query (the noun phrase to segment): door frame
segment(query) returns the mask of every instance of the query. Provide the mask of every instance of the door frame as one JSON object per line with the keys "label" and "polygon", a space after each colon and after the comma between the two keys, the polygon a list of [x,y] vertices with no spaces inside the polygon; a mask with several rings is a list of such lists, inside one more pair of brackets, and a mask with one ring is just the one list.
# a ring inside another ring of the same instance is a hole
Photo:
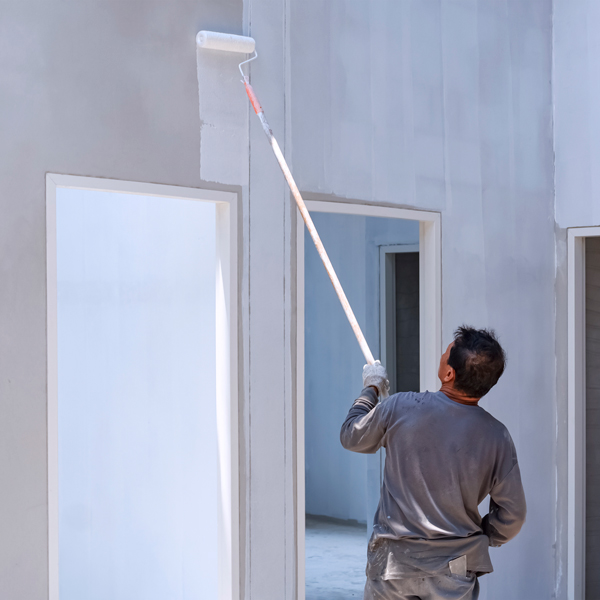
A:
{"label": "door frame", "polygon": [[149,183],[47,173],[46,178],[46,244],[47,326],[47,370],[48,542],[49,600],[59,600],[59,557],[58,454],[58,385],[57,276],[57,238],[56,205],[58,188],[68,188],[208,202],[216,204],[216,366],[217,426],[219,477],[218,503],[219,541],[219,598],[223,600],[238,600],[240,596],[239,467],[238,397],[238,197],[236,193]]}
{"label": "door frame", "polygon": [[[421,383],[422,389],[436,389],[438,364],[441,353],[442,296],[441,265],[441,214],[437,212],[389,207],[377,205],[315,200],[305,202],[309,212],[318,212],[419,221],[420,285],[420,337]],[[298,583],[297,600],[305,600],[305,440],[304,383],[305,368],[304,359],[305,334],[304,295],[305,278],[304,265],[304,223],[298,212],[297,216],[296,255],[297,283],[296,290],[297,322],[296,365],[296,476],[297,486],[296,505],[297,509],[296,532],[298,564],[297,579]]]}
{"label": "door frame", "polygon": [[589,237],[600,237],[600,227],[577,227],[568,229],[568,285],[567,313],[568,317],[568,485],[568,582],[567,587],[569,600],[585,600],[586,495],[586,420],[585,407],[586,403],[585,342],[585,239]]}

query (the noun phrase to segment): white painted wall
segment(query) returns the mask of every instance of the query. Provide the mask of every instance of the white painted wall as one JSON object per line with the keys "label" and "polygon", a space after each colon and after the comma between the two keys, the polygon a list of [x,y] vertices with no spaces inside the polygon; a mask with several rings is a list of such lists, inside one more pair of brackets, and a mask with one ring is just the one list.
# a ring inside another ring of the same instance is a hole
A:
{"label": "white painted wall", "polygon": [[443,344],[450,342],[452,330],[463,322],[496,328],[510,358],[507,373],[483,405],[508,426],[518,450],[529,507],[528,521],[519,537],[505,548],[491,551],[496,573],[482,579],[482,599],[546,599],[561,591],[561,513],[557,511],[557,489],[563,489],[565,479],[557,480],[557,403],[555,387],[555,302],[552,116],[551,101],[552,4],[549,0],[514,2],[447,0],[361,2],[357,0],[316,0],[292,4],[292,112],[294,169],[301,187],[317,199],[347,198],[361,202],[380,202],[442,211]]}
{"label": "white painted wall", "polygon": [[217,497],[218,493],[215,365],[215,204],[194,201],[157,198],[62,188],[57,195],[59,532],[60,600],[76,600],[89,596],[127,600],[131,598],[192,600],[202,596],[217,598],[218,564]]}

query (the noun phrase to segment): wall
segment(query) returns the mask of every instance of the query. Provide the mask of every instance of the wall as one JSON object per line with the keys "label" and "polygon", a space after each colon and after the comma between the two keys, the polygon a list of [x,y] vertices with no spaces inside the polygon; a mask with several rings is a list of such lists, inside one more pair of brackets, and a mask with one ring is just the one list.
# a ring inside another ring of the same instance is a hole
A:
{"label": "wall", "polygon": [[190,0],[125,2],[109,0],[65,1],[3,1],[0,23],[0,130],[0,191],[0,307],[0,476],[3,482],[0,498],[0,597],[15,600],[44,600],[48,597],[46,407],[45,172],[53,172],[190,186],[204,185],[199,176],[200,146],[195,35],[200,28],[242,32],[243,8],[241,0]]}
{"label": "wall", "polygon": [[296,216],[282,178],[257,119],[248,120],[248,108],[237,70],[237,56],[195,50],[195,34],[201,29],[253,34],[260,42],[261,59],[252,66],[252,78],[285,153],[290,156],[288,0],[135,0],[55,0],[8,0],[3,2],[0,26],[1,153],[0,288],[0,410],[0,473],[6,485],[0,501],[0,597],[42,600],[48,595],[46,408],[45,172],[51,172],[237,191],[239,198],[239,269],[240,397],[241,596],[260,598],[291,598],[296,585],[294,422],[295,355],[293,254]]}
{"label": "wall", "polygon": [[[350,405],[360,392],[362,382],[361,371],[364,359],[309,234],[305,232],[305,426],[306,513],[367,522],[366,504],[367,490],[367,456],[344,451],[339,441],[339,432]],[[314,221],[361,328],[365,328],[366,298],[365,282],[366,268],[366,218],[348,215],[314,214]]]}
{"label": "wall", "polygon": [[[600,192],[598,176],[600,172],[600,86],[600,50],[596,33],[600,24],[600,7],[598,3],[586,0],[554,0],[553,33],[554,56],[553,73],[555,177],[556,265],[557,281],[556,296],[557,336],[556,340],[557,394],[560,399],[557,437],[559,441],[557,471],[560,480],[566,482],[567,472],[567,255],[567,227],[600,226]],[[566,499],[559,497],[559,514],[565,524],[567,507]],[[564,563],[562,590],[566,584],[566,559]],[[565,537],[567,529],[563,526],[561,532]],[[563,557],[566,551],[566,543],[562,549]]]}
{"label": "wall", "polygon": [[[548,598],[562,590],[562,493],[560,444],[564,412],[556,419],[555,395],[553,161],[551,134],[551,0],[429,0],[362,2],[355,0],[190,0],[121,2],[116,0],[7,0],[2,4],[0,67],[1,96],[0,227],[0,474],[5,484],[0,501],[0,597],[39,600],[47,598],[45,247],[45,172],[53,172],[235,190],[240,196],[240,315],[241,351],[240,380],[243,597],[292,598],[296,583],[294,439],[295,376],[294,281],[295,211],[257,120],[248,116],[232,58],[194,54],[194,36],[200,28],[253,34],[259,42],[260,58],[251,67],[252,81],[302,189],[314,198],[385,203],[442,211],[443,236],[443,342],[461,321],[496,326],[509,353],[511,367],[485,405],[510,427],[518,449],[530,507],[528,522],[517,542],[493,553],[497,573],[484,580],[484,598]],[[567,71],[567,60],[588,44],[584,26],[587,17],[593,32],[595,10],[582,1],[556,0],[554,19],[558,23],[555,73],[558,88],[577,90]],[[563,168],[557,151],[557,205],[573,201],[573,194],[558,193]],[[556,124],[572,112],[569,103],[563,111],[557,92]],[[557,311],[561,310],[563,272],[559,267]],[[568,161],[586,161],[587,148],[569,156]],[[557,347],[565,327],[559,321]]]}
{"label": "wall", "polygon": [[600,183],[598,165],[600,161],[600,109],[598,103],[600,96],[600,42],[596,33],[600,20],[600,4],[587,0],[554,0],[554,115],[556,178],[556,221],[559,227],[600,225]]}
{"label": "wall", "polygon": [[550,599],[561,585],[562,539],[558,538],[556,458],[557,408],[554,372],[555,323],[552,112],[551,96],[552,6],[551,1],[439,0],[364,3],[357,0],[311,1],[292,4],[292,117],[294,169],[301,187],[312,198],[393,204],[442,212],[443,344],[449,343],[453,329],[463,322],[496,328],[509,355],[508,372],[482,405],[509,427],[518,450],[529,507],[528,520],[520,536],[507,547],[492,551],[496,572],[482,580],[484,599]]}
{"label": "wall", "polygon": [[[340,428],[352,403],[362,389],[362,367],[365,361],[309,234],[305,232],[305,407],[306,513],[365,522],[370,529],[380,490],[379,456],[362,455],[344,450],[339,441]],[[380,305],[379,284],[380,246],[394,244],[419,244],[419,222],[338,214],[315,213],[313,219],[359,323],[375,356],[379,356]]]}

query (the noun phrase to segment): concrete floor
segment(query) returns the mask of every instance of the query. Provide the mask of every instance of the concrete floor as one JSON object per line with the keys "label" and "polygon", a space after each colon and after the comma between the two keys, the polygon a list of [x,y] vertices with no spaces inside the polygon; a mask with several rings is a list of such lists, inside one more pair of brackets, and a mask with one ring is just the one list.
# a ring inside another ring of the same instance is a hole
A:
{"label": "concrete floor", "polygon": [[366,525],[360,525],[356,523],[306,515],[306,600],[337,600],[362,599],[365,581],[365,572],[368,536]]}

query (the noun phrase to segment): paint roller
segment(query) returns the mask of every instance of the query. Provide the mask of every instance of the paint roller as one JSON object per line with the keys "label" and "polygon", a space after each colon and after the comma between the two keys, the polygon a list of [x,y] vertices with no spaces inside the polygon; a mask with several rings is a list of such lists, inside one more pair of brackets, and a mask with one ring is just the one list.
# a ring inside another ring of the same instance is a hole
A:
{"label": "paint roller", "polygon": [[261,123],[265,133],[285,178],[294,197],[297,205],[342,306],[368,364],[373,364],[375,361],[329,258],[315,226],[303,200],[286,161],[267,121],[263,110],[249,81],[249,77],[244,74],[242,66],[256,59],[258,55],[255,49],[255,40],[251,37],[208,31],[200,31],[196,36],[197,47],[207,50],[253,54],[251,58],[240,63],[239,67],[247,94],[251,104]]}

